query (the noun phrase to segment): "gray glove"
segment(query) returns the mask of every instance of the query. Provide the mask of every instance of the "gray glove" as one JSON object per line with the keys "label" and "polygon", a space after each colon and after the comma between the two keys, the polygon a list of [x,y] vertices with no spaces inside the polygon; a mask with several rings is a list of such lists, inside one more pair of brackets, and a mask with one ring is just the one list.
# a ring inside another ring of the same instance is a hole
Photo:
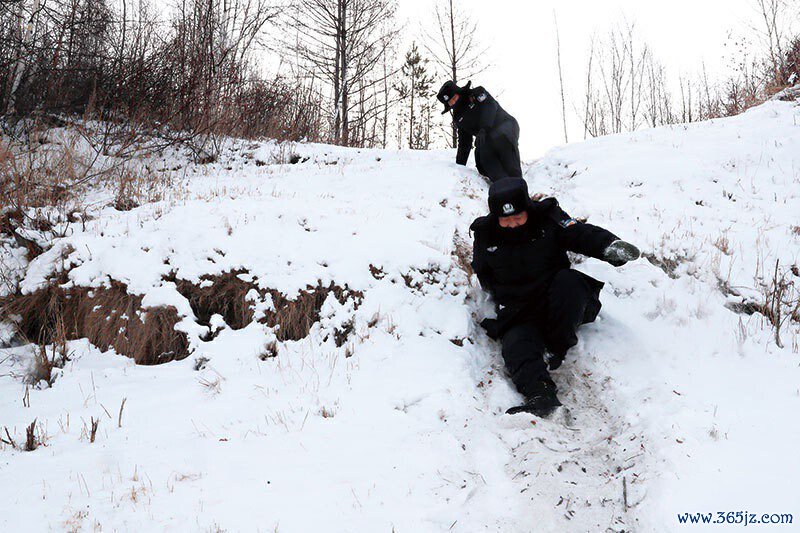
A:
{"label": "gray glove", "polygon": [[616,240],[609,245],[603,252],[603,259],[607,262],[616,267],[622,266],[628,262],[638,259],[641,255],[640,250],[632,244],[621,240]]}

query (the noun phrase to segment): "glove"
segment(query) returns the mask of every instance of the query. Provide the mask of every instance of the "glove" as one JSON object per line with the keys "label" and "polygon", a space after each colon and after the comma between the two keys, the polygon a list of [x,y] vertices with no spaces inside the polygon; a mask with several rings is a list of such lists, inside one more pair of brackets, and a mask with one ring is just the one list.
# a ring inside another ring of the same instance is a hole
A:
{"label": "glove", "polygon": [[632,244],[621,240],[616,240],[609,245],[603,252],[603,259],[607,262],[616,267],[622,266],[628,262],[638,259],[641,254],[638,248]]}

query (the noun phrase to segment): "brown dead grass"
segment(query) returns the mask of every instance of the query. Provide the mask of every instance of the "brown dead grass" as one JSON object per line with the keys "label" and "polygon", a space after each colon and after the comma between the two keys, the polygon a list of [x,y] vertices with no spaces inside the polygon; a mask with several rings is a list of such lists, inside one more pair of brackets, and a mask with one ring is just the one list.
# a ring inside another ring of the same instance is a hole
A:
{"label": "brown dead grass", "polygon": [[128,294],[126,285],[112,280],[110,287],[93,289],[81,288],[64,289],[54,281],[51,285],[29,294],[12,295],[0,303],[0,318],[14,322],[23,337],[38,344],[51,344],[60,337],[71,340],[86,338],[102,351],[113,347],[116,352],[134,359],[137,364],[152,365],[182,359],[189,355],[187,334],[174,330],[179,318],[174,307],[141,308],[141,296]]}
{"label": "brown dead grass", "polygon": [[469,278],[475,273],[472,267],[472,246],[462,235],[457,232],[455,232],[453,240],[454,247],[452,253],[454,259],[457,266],[466,273]]}
{"label": "brown dead grass", "polygon": [[[363,292],[339,286],[332,282],[327,286],[320,283],[315,287],[309,286],[292,299],[275,290],[270,291],[275,309],[266,313],[263,321],[271,327],[277,327],[276,336],[280,341],[291,340],[299,340],[307,336],[312,326],[318,321],[322,306],[329,295],[333,294],[338,301],[343,304],[350,298],[354,298],[356,307],[360,304],[363,297]],[[336,335],[336,340],[338,347],[343,344],[348,333],[346,329]]]}
{"label": "brown dead grass", "polygon": [[248,325],[253,320],[254,314],[251,304],[246,298],[247,293],[256,288],[254,283],[242,280],[238,277],[247,272],[243,270],[237,270],[214,276],[203,276],[201,280],[206,286],[201,286],[186,280],[171,278],[176,284],[178,290],[189,302],[198,322],[202,325],[208,326],[212,315],[219,314],[223,317],[227,325],[233,329],[240,329]]}
{"label": "brown dead grass", "polygon": [[[82,287],[64,288],[60,285],[64,280],[63,276],[46,287],[29,294],[15,294],[0,301],[0,320],[12,321],[23,338],[40,345],[85,338],[101,350],[112,348],[119,353],[132,358],[139,364],[152,365],[182,359],[189,355],[188,339],[185,333],[174,330],[179,318],[175,307],[141,308],[142,296],[128,294],[125,284],[113,280],[109,287],[92,289]],[[363,293],[336,284],[309,286],[292,299],[274,289],[260,290],[255,283],[239,278],[245,271],[238,270],[215,276],[204,276],[202,285],[168,276],[169,280],[175,282],[179,292],[188,299],[199,324],[208,326],[212,315],[220,314],[231,329],[244,328],[255,319],[252,303],[246,296],[252,290],[256,290],[261,297],[271,296],[274,306],[259,321],[275,329],[277,341],[299,340],[308,336],[311,327],[319,321],[321,308],[331,294],[342,304],[353,298],[356,309],[363,299]],[[352,319],[333,331],[336,346],[342,346],[354,331]],[[58,365],[55,356],[41,360],[42,379],[49,381],[47,370]],[[273,357],[277,351],[265,350]]]}
{"label": "brown dead grass", "polygon": [[[273,310],[267,311],[260,321],[275,329],[278,341],[299,340],[307,336],[311,328],[319,319],[321,309],[328,296],[332,294],[342,304],[353,297],[357,308],[363,298],[363,293],[349,289],[346,285],[342,287],[332,282],[326,286],[320,283],[315,286],[308,286],[292,299],[274,289],[261,289],[255,282],[242,279],[248,271],[240,269],[217,275],[208,275],[201,277],[201,283],[178,279],[173,275],[166,278],[176,283],[177,290],[187,298],[199,324],[209,326],[210,318],[215,314],[220,314],[230,328],[239,329],[245,327],[254,320],[253,302],[246,297],[248,293],[254,289],[262,299],[269,294],[273,303]],[[352,320],[334,331],[334,339],[338,347],[342,345],[353,330]]]}
{"label": "brown dead grass", "polygon": [[18,247],[25,248],[27,259],[30,261],[42,254],[44,250],[39,244],[32,240],[23,236],[17,229],[21,227],[26,223],[42,231],[46,231],[50,229],[41,230],[47,226],[48,222],[42,218],[38,218],[31,220],[27,220],[22,210],[18,208],[9,208],[0,214],[0,235],[5,235],[14,239]]}
{"label": "brown dead grass", "polygon": [[90,165],[77,155],[73,147],[68,145],[52,146],[37,146],[13,145],[3,141],[0,145],[0,202],[5,206],[15,206],[16,208],[54,206],[62,205],[76,193],[75,183],[79,182],[87,173]]}

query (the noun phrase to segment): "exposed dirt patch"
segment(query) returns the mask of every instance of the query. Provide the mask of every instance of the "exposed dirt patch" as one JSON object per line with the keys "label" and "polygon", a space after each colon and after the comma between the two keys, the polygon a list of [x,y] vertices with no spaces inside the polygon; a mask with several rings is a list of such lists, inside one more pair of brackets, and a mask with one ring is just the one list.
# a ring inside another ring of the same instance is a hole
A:
{"label": "exposed dirt patch", "polygon": [[738,314],[752,315],[756,313],[765,314],[765,309],[763,305],[756,302],[744,300],[740,302],[729,302],[725,304],[725,307]]}
{"label": "exposed dirt patch", "polygon": [[176,282],[177,290],[188,300],[198,322],[203,325],[208,326],[212,315],[217,314],[221,315],[229,327],[236,330],[246,326],[254,319],[254,312],[251,301],[247,299],[247,293],[257,288],[254,283],[241,279],[240,276],[246,274],[246,270],[237,270],[214,276],[202,276],[200,285],[186,280],[177,279],[172,276],[170,280]]}
{"label": "exposed dirt patch", "polygon": [[[173,275],[165,278],[176,283],[177,289],[188,301],[200,325],[210,326],[211,315],[220,314],[228,326],[234,329],[240,329],[251,323],[255,318],[254,304],[256,300],[262,300],[268,297],[272,299],[272,309],[266,311],[259,321],[275,329],[277,339],[281,341],[290,340],[299,340],[306,337],[314,324],[319,321],[321,308],[331,293],[343,305],[350,299],[354,299],[354,308],[358,307],[363,299],[363,292],[351,290],[347,285],[343,287],[332,282],[326,286],[320,283],[315,286],[308,286],[292,299],[277,290],[260,288],[255,279],[247,280],[247,270],[236,270],[218,275],[207,275],[202,277],[199,284],[186,280],[178,279]],[[337,346],[342,346],[353,330],[352,321],[348,321],[334,331],[334,338]]]}
{"label": "exposed dirt patch", "polygon": [[653,265],[658,267],[668,275],[671,279],[677,279],[676,269],[678,268],[683,261],[679,258],[668,258],[656,256],[655,254],[649,253],[643,253],[642,256],[646,258]]}
{"label": "exposed dirt patch", "polygon": [[[319,319],[322,306],[331,293],[342,304],[346,303],[348,299],[353,298],[356,309],[363,299],[363,292],[351,290],[346,284],[343,288],[331,282],[327,287],[319,283],[316,287],[308,286],[306,290],[302,290],[295,298],[290,300],[280,292],[273,290],[269,291],[272,297],[274,309],[266,313],[263,322],[272,327],[277,327],[276,336],[279,340],[298,340],[307,336],[311,328]],[[343,344],[349,332],[346,327],[336,332],[336,340],[338,347]]]}
{"label": "exposed dirt patch", "polygon": [[[14,323],[20,336],[39,345],[47,345],[58,341],[86,338],[102,351],[113,347],[116,352],[134,359],[137,364],[152,365],[182,359],[190,354],[187,335],[174,329],[180,318],[174,306],[142,309],[142,296],[129,294],[125,284],[113,280],[107,288],[62,288],[63,276],[31,294],[15,294],[0,301],[0,319]],[[309,286],[292,299],[274,289],[260,289],[256,283],[243,278],[246,272],[238,270],[214,276],[203,276],[200,283],[168,277],[190,304],[198,323],[209,327],[212,315],[220,314],[231,329],[240,329],[255,320],[255,304],[257,300],[272,299],[272,309],[266,311],[259,321],[275,329],[277,341],[299,340],[307,336],[312,326],[319,321],[322,307],[329,295],[333,295],[343,305],[352,299],[356,309],[363,299],[363,293],[336,284]],[[336,346],[342,346],[354,330],[352,318],[333,330]]]}
{"label": "exposed dirt patch", "polygon": [[435,285],[441,283],[446,275],[438,265],[425,268],[413,268],[407,273],[402,274],[402,277],[406,286],[411,289],[419,291],[426,285]]}
{"label": "exposed dirt patch", "polygon": [[457,266],[465,272],[468,277],[471,277],[474,273],[472,266],[472,244],[457,231],[455,231],[453,239],[453,248],[452,255]]}
{"label": "exposed dirt patch", "polygon": [[137,364],[152,365],[182,359],[189,355],[187,334],[174,330],[180,319],[174,306],[142,309],[142,296],[128,294],[126,284],[112,281],[110,287],[90,289],[81,287],[64,289],[55,280],[50,285],[29,294],[12,295],[0,302],[0,318],[15,323],[19,334],[30,341],[39,344],[50,344],[62,337],[69,340],[88,338],[91,343],[103,351],[113,347],[116,352],[134,359]]}

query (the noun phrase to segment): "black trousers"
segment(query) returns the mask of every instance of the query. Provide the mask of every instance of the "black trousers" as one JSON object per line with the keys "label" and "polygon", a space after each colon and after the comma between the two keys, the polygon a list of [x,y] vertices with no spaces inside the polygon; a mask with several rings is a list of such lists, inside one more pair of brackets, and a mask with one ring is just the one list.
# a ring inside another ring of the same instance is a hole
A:
{"label": "black trousers", "polygon": [[537,316],[522,314],[504,334],[502,338],[502,354],[508,371],[518,391],[529,397],[540,388],[543,382],[552,382],[544,358],[545,351],[549,350],[552,354],[565,355],[568,350],[578,342],[576,331],[581,324],[594,319],[594,316],[587,317],[587,305],[594,296],[592,289],[583,275],[574,270],[566,269],[557,273],[548,289],[546,311],[543,316]]}
{"label": "black trousers", "polygon": [[519,126],[515,118],[510,118],[478,139],[476,143],[475,153],[476,167],[480,174],[487,177],[493,182],[506,177],[522,177],[522,174],[518,144],[519,136]]}

